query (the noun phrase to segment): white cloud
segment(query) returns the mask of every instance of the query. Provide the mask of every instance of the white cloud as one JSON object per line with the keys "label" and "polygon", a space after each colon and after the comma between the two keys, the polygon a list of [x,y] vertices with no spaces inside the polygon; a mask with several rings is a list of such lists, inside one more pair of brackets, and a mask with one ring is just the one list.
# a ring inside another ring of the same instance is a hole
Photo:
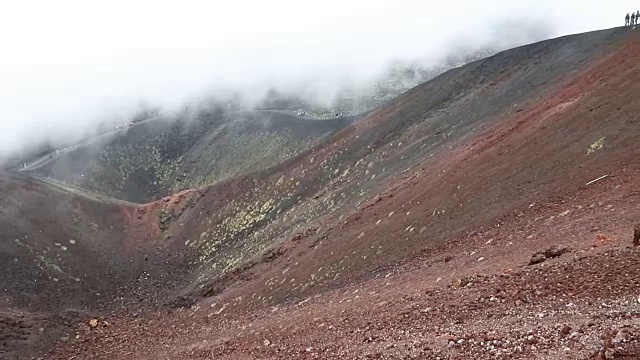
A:
{"label": "white cloud", "polygon": [[[307,1],[293,0],[176,1],[140,0],[97,2],[83,0],[35,1],[22,0],[0,4],[0,154],[15,150],[26,142],[92,127],[98,121],[126,111],[141,100],[170,106],[223,85],[255,89],[267,84],[285,87],[302,80],[313,83],[321,92],[337,87],[341,81],[353,81],[369,77],[392,59],[435,58],[460,45],[498,43],[501,47],[528,40],[539,30],[543,36],[559,35],[620,25],[626,12],[633,10],[633,1],[511,1],[339,0]],[[527,23],[525,38],[517,26]]]}

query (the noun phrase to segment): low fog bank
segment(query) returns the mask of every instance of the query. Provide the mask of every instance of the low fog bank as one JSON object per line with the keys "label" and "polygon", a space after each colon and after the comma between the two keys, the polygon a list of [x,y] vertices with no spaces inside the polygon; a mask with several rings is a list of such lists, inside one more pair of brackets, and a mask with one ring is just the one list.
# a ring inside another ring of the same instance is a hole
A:
{"label": "low fog bank", "polygon": [[389,1],[330,1],[302,6],[298,2],[279,0],[269,4],[244,0],[230,5],[212,5],[208,2],[193,1],[167,6],[152,1],[116,2],[99,10],[81,1],[64,1],[59,4],[41,4],[37,13],[22,3],[0,16],[0,35],[6,45],[0,66],[0,161],[8,164],[105,132],[130,121],[156,117],[185,118],[218,109],[229,111],[244,109],[280,109],[309,112],[316,117],[330,117],[335,112],[357,113],[374,108],[446,70],[505,49],[565,34],[613,24],[612,9],[596,3],[539,1],[528,4],[495,0],[482,3],[462,1],[439,5],[407,0]]}

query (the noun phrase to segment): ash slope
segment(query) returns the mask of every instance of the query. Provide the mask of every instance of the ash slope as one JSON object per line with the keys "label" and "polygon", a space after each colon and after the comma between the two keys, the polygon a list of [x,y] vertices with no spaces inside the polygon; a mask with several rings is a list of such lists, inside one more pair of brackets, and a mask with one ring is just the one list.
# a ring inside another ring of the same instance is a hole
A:
{"label": "ash slope", "polygon": [[[172,214],[166,230],[196,258],[190,263],[198,274],[197,283],[249,266],[249,273],[261,274],[246,287],[266,292],[262,295],[275,301],[303,296],[322,284],[337,286],[409,258],[426,247],[440,245],[499,219],[513,215],[524,207],[575,191],[592,179],[636,163],[634,99],[613,105],[603,100],[615,95],[633,94],[635,83],[626,84],[636,68],[629,50],[624,49],[637,35],[624,29],[597,32],[562,38],[507,51],[449,72],[414,89],[303,155],[279,166],[211,188],[207,194],[173,211],[174,201],[152,204],[152,209],[165,209]],[[288,278],[281,273],[291,262],[300,268]],[[323,269],[322,281],[315,271]],[[347,254],[361,253],[355,260]]]}
{"label": "ash slope", "polygon": [[[502,358],[583,358],[599,351],[600,337],[624,333],[629,342],[617,342],[617,356],[637,356],[637,324],[615,320],[634,314],[636,284],[623,275],[640,270],[632,249],[624,248],[634,223],[638,221],[640,104],[636,96],[640,91],[640,34],[632,29],[612,29],[550,40],[507,51],[450,71],[414,89],[292,159],[242,177],[229,178],[211,187],[183,191],[145,205],[116,204],[130,215],[113,249],[132,243],[130,256],[143,256],[144,275],[135,279],[135,296],[115,290],[132,286],[126,277],[110,287],[126,304],[114,312],[101,312],[97,302],[84,306],[103,322],[96,329],[81,323],[48,354],[48,358],[88,357],[109,359],[174,358],[271,359],[308,358],[493,358],[499,347]],[[533,267],[526,266],[532,253],[555,245],[571,248],[571,253]],[[18,261],[27,263],[37,258],[24,251]],[[110,260],[112,253],[97,251],[93,256]],[[557,325],[566,323],[569,333]]]}

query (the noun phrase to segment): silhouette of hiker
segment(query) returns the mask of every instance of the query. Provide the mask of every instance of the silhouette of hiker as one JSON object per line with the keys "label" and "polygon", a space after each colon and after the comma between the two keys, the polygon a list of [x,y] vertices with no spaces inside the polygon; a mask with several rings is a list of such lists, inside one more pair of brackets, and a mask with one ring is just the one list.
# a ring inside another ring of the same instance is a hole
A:
{"label": "silhouette of hiker", "polygon": [[630,17],[629,13],[628,13],[625,18],[625,26],[629,26],[630,24]]}
{"label": "silhouette of hiker", "polygon": [[640,20],[640,10],[638,10],[636,14],[636,26]]}
{"label": "silhouette of hiker", "polygon": [[632,13],[631,18],[631,25],[635,25],[636,21],[636,14],[634,13]]}

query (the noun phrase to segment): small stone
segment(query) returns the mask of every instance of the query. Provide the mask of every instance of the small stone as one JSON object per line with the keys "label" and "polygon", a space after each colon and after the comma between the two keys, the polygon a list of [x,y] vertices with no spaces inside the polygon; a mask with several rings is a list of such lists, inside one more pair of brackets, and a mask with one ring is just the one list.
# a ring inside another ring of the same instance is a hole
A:
{"label": "small stone", "polygon": [[91,319],[89,322],[90,327],[95,328],[98,326],[98,320],[96,319]]}
{"label": "small stone", "polygon": [[541,263],[545,261],[546,260],[546,256],[542,253],[538,252],[533,255],[528,265],[533,265]]}
{"label": "small stone", "polygon": [[610,359],[614,359],[614,350],[612,349],[607,348],[604,353],[604,355],[605,359],[610,360]]}
{"label": "small stone", "polygon": [[558,248],[554,246],[546,250],[545,249],[544,255],[545,253],[546,258],[555,258],[572,251],[568,248]]}
{"label": "small stone", "polygon": [[629,335],[629,333],[627,329],[620,329],[622,330],[618,331],[614,339],[613,340],[614,343],[624,343],[626,342]]}
{"label": "small stone", "polygon": [[271,345],[271,342],[268,340],[264,340],[263,344],[264,344],[265,347],[267,347]]}

